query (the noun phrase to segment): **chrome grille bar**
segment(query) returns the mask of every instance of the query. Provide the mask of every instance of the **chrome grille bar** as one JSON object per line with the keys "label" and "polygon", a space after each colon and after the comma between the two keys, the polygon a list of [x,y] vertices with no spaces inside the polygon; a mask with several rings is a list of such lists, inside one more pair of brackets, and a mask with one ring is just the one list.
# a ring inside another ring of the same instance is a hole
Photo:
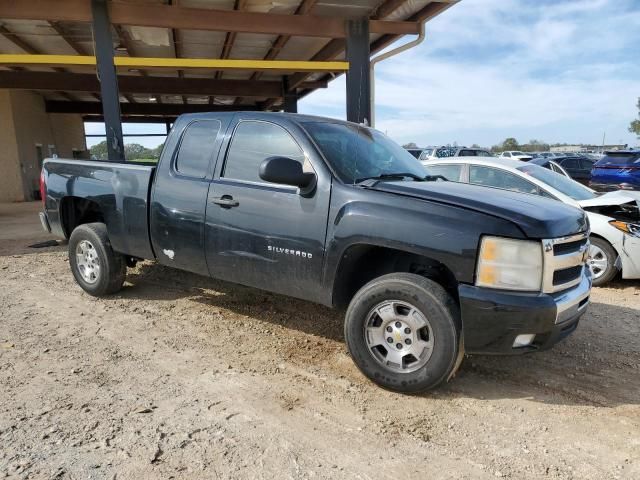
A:
{"label": "chrome grille bar", "polygon": [[[589,246],[588,236],[589,231],[574,235],[560,238],[542,240],[543,252],[543,272],[542,291],[546,293],[553,293],[565,290],[579,284],[582,276],[582,269],[575,278],[561,284],[555,285],[553,281],[555,271],[562,270],[572,267],[581,266],[586,269],[586,263]],[[555,255],[554,245],[585,241],[573,252],[566,253]]]}

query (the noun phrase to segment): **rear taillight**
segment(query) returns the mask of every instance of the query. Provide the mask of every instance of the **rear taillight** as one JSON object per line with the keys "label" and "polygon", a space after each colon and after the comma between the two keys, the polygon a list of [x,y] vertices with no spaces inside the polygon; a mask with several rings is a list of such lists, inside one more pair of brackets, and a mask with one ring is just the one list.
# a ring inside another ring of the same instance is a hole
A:
{"label": "rear taillight", "polygon": [[41,199],[44,207],[46,202],[45,203],[46,194],[45,189],[46,191],[44,168],[41,172],[40,179],[40,183],[39,187]]}

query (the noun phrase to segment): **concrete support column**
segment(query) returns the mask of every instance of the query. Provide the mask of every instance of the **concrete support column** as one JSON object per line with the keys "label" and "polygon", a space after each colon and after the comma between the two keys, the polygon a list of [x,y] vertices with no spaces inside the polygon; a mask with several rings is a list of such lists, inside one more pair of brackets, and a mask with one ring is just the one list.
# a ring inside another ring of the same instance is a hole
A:
{"label": "concrete support column", "polygon": [[347,20],[346,25],[347,32],[346,45],[346,59],[349,63],[349,69],[346,75],[346,102],[347,120],[353,122],[371,124],[371,101],[369,23],[368,17],[359,19]]}
{"label": "concrete support column", "polygon": [[97,69],[100,82],[102,104],[105,126],[109,161],[124,161],[124,148],[117,77],[113,59],[113,43],[107,1],[103,0],[91,0],[93,19],[94,48],[97,61]]}

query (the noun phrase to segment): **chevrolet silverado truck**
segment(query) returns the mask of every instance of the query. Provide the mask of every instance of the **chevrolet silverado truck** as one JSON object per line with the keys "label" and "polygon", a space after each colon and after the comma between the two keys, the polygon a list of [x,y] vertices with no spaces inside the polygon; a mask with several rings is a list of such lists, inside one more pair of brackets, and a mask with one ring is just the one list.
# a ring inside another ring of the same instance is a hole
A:
{"label": "chevrolet silverado truck", "polygon": [[144,258],[160,264],[345,310],[344,336],[354,362],[366,376],[383,387],[405,393],[432,389],[453,376],[465,353],[516,354],[547,349],[574,331],[588,304],[592,277],[586,265],[589,227],[584,211],[549,199],[455,183],[428,176],[418,160],[380,132],[360,125],[325,118],[283,113],[232,112],[182,115],[174,124],[157,165],[56,159],[45,160],[40,183],[44,209],[40,217],[45,229],[68,240],[70,268],[79,286],[94,297],[116,293],[124,284],[127,267]]}

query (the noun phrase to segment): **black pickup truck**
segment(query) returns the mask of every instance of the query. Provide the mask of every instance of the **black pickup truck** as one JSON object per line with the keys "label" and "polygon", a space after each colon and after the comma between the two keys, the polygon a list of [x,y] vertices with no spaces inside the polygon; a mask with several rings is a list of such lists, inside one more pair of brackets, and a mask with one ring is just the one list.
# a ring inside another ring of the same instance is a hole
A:
{"label": "black pickup truck", "polygon": [[428,178],[418,160],[378,131],[352,123],[294,114],[244,112],[182,115],[172,128],[157,166],[95,161],[47,159],[40,179],[45,211],[40,216],[45,229],[69,240],[69,264],[77,283],[91,295],[115,294],[123,285],[127,267],[144,258],[165,265],[346,310],[345,338],[354,361],[367,377],[387,388],[410,393],[434,387],[453,376],[465,353],[515,354],[546,349],[574,331],[589,301],[591,275],[586,265],[589,226],[582,210],[543,198]]}

